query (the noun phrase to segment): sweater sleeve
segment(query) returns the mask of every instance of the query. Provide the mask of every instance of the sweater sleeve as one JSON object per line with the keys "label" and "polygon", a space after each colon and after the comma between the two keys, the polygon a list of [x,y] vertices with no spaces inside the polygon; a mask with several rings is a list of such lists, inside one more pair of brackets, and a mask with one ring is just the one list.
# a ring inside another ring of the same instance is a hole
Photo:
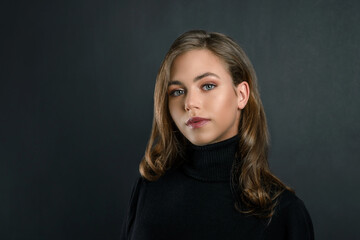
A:
{"label": "sweater sleeve", "polygon": [[123,221],[120,238],[120,240],[127,240],[129,237],[129,233],[132,226],[133,220],[134,222],[136,212],[138,197],[140,189],[142,178],[138,177],[132,188],[132,190],[130,200],[128,206],[127,214]]}

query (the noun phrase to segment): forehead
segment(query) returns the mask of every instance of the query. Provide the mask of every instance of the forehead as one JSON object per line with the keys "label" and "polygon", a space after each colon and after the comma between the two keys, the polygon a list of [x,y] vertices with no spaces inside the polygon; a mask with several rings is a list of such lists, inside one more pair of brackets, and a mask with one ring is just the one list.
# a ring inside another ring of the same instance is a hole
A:
{"label": "forehead", "polygon": [[215,72],[218,74],[229,74],[228,70],[227,65],[224,60],[223,60],[211,51],[207,49],[194,49],[196,50],[191,50],[181,54],[176,57],[172,63],[170,70],[170,80],[181,80],[176,78],[182,78],[193,77],[196,75],[202,74],[205,72]]}

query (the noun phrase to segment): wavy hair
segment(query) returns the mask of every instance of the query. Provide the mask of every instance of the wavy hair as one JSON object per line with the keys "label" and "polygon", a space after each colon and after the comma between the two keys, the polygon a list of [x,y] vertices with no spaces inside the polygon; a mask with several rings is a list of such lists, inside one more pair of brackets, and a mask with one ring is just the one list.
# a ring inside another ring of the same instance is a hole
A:
{"label": "wavy hair", "polygon": [[151,135],[146,148],[145,155],[140,164],[139,169],[142,176],[149,181],[155,181],[169,169],[182,163],[186,145],[186,139],[177,129],[169,113],[167,88],[170,80],[170,69],[175,58],[181,54],[191,50],[200,49],[205,49],[209,50],[225,62],[235,86],[244,81],[248,83],[250,91],[250,95],[246,106],[241,111],[238,133],[240,137],[239,146],[231,173],[231,186],[235,201],[235,208],[240,212],[264,218],[271,218],[274,213],[278,196],[286,189],[293,191],[270,172],[267,159],[268,155],[269,137],[265,114],[258,90],[256,74],[250,61],[241,47],[230,38],[224,34],[199,30],[193,30],[183,34],[174,41],[162,63],[157,76],[154,93],[154,114]]}

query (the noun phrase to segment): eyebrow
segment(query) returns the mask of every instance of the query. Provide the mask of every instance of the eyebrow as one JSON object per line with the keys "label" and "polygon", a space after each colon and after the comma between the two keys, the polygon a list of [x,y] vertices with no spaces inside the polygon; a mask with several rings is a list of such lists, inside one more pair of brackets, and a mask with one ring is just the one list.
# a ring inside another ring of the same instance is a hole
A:
{"label": "eyebrow", "polygon": [[[195,77],[193,81],[194,82],[198,81],[199,80],[208,76],[212,76],[217,78],[220,79],[220,77],[214,73],[209,72],[205,72],[207,73],[204,73],[200,75]],[[183,83],[182,82],[177,80],[172,80],[174,81],[170,81],[168,85],[168,86],[173,85],[183,85]]]}

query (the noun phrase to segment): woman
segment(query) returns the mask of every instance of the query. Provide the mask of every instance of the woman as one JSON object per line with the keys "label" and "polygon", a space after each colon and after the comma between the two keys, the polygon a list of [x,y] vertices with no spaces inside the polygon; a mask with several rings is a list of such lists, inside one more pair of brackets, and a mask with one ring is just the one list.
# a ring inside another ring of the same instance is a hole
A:
{"label": "woman", "polygon": [[310,217],[303,203],[292,191],[270,172],[267,160],[268,140],[268,133],[265,115],[257,88],[256,75],[250,62],[243,50],[230,38],[222,34],[197,30],[184,33],[173,43],[162,64],[157,77],[154,96],[154,120],[150,139],[143,159],[140,164],[140,176],[133,189],[128,214],[123,226],[122,239],[298,239],[304,240],[315,238]]}

